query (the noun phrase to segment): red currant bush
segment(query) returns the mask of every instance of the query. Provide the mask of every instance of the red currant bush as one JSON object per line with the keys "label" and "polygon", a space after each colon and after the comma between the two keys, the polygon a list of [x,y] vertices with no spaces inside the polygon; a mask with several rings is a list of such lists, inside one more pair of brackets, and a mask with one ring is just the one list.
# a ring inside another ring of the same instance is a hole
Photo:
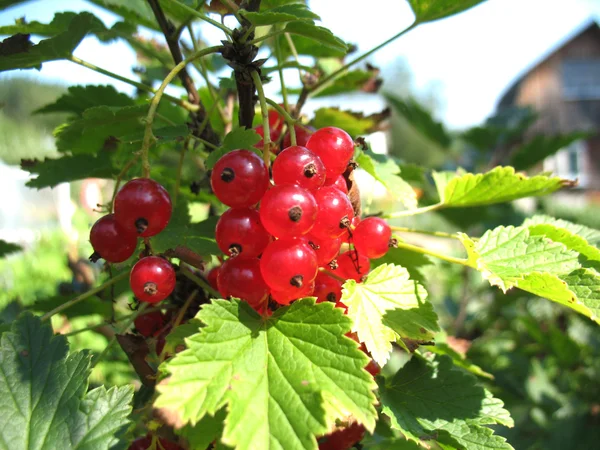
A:
{"label": "red currant bush", "polygon": [[297,185],[310,190],[316,189],[324,185],[326,173],[325,167],[319,157],[306,148],[299,146],[293,146],[285,149],[277,156],[273,165],[272,172],[273,180],[276,185],[284,185],[286,184]]}
{"label": "red currant bush", "polygon": [[90,241],[95,253],[89,258],[94,261],[101,258],[110,263],[117,263],[125,261],[132,256],[137,246],[137,233],[123,229],[117,222],[113,214],[108,214],[97,220],[90,230]]}
{"label": "red currant bush", "polygon": [[226,211],[218,220],[215,233],[216,241],[222,252],[230,256],[234,256],[241,255],[247,257],[256,257],[260,255],[266,246],[271,241],[271,237],[262,225],[259,212],[250,208],[233,208]]}
{"label": "red currant bush", "polygon": [[314,227],[317,216],[317,204],[313,195],[307,190],[301,187],[293,185],[283,185],[279,186],[275,186],[266,193],[261,201],[260,208],[260,219],[265,229],[274,236],[279,238],[300,236],[310,231]]}
{"label": "red currant bush", "polygon": [[122,228],[131,232],[136,232],[142,237],[148,237],[156,235],[166,227],[170,219],[172,211],[171,199],[165,188],[153,180],[146,178],[139,178],[130,181],[124,185],[115,197],[114,206],[114,215],[116,220]]}
{"label": "red currant bush", "polygon": [[314,228],[312,234],[317,237],[324,239],[333,239],[342,236],[346,231],[351,222],[351,220],[354,216],[354,211],[351,203],[347,196],[340,190],[332,186],[324,186],[313,193],[318,206],[318,212]]}
{"label": "red currant bush", "polygon": [[239,257],[231,258],[224,262],[219,271],[217,282],[220,294],[225,298],[233,297],[242,299],[249,303],[255,310],[260,311],[264,305],[269,295],[269,289],[262,277],[260,267],[260,260],[257,258],[246,258],[241,256]]}
{"label": "red currant bush", "polygon": [[227,206],[234,207],[248,207],[258,203],[268,188],[269,184],[269,176],[268,171],[262,159],[254,153],[247,150],[236,150],[226,154],[217,161],[211,174],[211,186],[218,199]]}
{"label": "red currant bush", "polygon": [[335,127],[326,127],[318,130],[310,137],[306,145],[307,148],[320,157],[326,168],[328,177],[333,178],[343,173],[346,169],[350,160],[354,153],[354,143],[351,137],[345,131]]}
{"label": "red currant bush", "polygon": [[138,316],[134,321],[134,325],[139,334],[145,337],[155,336],[166,324],[166,319],[164,315],[159,311],[155,311]]}
{"label": "red currant bush", "polygon": [[280,239],[269,244],[262,255],[260,262],[260,268],[264,279],[267,284],[273,291],[286,292],[292,291],[301,295],[303,286],[310,285],[314,280],[318,272],[317,257],[313,249],[304,241],[297,239]]}
{"label": "red currant bush", "polygon": [[168,297],[172,292],[175,286],[176,280],[176,275],[171,263],[164,259],[156,256],[149,256],[141,259],[134,265],[130,274],[130,286],[136,298],[142,302],[153,303],[157,303]]}
{"label": "red currant bush", "polygon": [[353,243],[358,253],[366,256],[371,259],[379,258],[385,255],[390,247],[392,231],[390,227],[385,220],[377,217],[370,217],[362,220],[355,228],[352,235]]}

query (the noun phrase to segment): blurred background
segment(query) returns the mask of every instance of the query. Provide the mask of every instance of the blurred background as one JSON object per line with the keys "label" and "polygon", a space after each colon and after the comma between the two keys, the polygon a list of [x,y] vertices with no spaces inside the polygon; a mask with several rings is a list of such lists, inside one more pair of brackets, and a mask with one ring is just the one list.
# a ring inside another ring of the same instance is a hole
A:
{"label": "blurred background", "polygon": [[[430,169],[482,171],[503,163],[531,173],[547,171],[579,182],[577,187],[543,199],[483,208],[442,211],[397,221],[397,225],[449,232],[461,231],[476,236],[497,225],[520,224],[526,216],[536,213],[547,214],[600,230],[600,0],[489,0],[461,14],[421,26],[358,65],[370,74],[359,91],[309,99],[304,112],[308,120],[327,107],[377,116],[367,138],[374,152],[396,156],[403,177],[427,199],[430,187],[421,165]],[[426,285],[448,336],[439,336],[438,347],[449,346],[463,359],[466,354],[483,381],[495,377],[494,394],[504,400],[515,419],[516,428],[501,431],[517,449],[596,449],[600,433],[600,333],[589,320],[552,303],[516,292],[505,295],[483,283],[479,274],[438,261],[397,251],[386,256],[390,261],[414,267],[414,272]],[[0,79],[0,240],[6,241],[0,261],[0,323],[8,324],[23,307],[44,311],[89,288],[101,275],[101,266],[87,262],[91,249],[87,240],[90,226],[100,216],[94,209],[112,194],[110,180],[89,179],[38,190],[27,185],[33,176],[22,169],[30,160],[56,157],[53,131],[68,118],[64,114],[39,111],[78,84],[111,84],[119,91],[136,96],[135,88],[68,61],[44,63],[42,69],[2,73]],[[400,0],[342,1],[309,1],[311,7],[337,36],[356,46],[354,57],[372,48],[411,24],[413,17],[408,4]],[[91,35],[75,50],[75,56],[117,74],[156,85],[167,73],[153,66],[142,53],[123,40],[103,42]],[[22,20],[49,23],[58,11],[90,11],[110,27],[121,18],[94,2],[79,0],[42,0],[22,2],[0,12],[0,28]],[[80,305],[69,318],[55,318],[54,328],[65,334],[103,320],[110,312],[110,300],[99,298]],[[365,213],[376,213],[393,207],[397,200],[364,172],[358,176]],[[132,381],[133,374],[124,355],[117,349],[94,370],[93,381],[120,384]],[[70,339],[74,347],[101,351],[112,336],[109,328],[73,335]],[[442,239],[420,237],[418,243],[459,255],[461,249]],[[135,38],[161,49],[164,41],[160,34],[140,26]],[[204,42],[219,42],[220,32],[201,25],[196,29]],[[285,81],[292,90],[300,87],[297,72],[287,71]],[[230,69],[217,64],[210,76],[215,80],[229,76]],[[279,84],[275,78],[266,88],[270,98],[278,98]],[[341,62],[331,58],[318,61],[326,72]],[[129,296],[126,283],[117,284],[112,295]],[[175,85],[167,92],[182,96],[183,90]],[[312,57],[301,60],[312,66]],[[44,37],[32,36],[34,43]]]}

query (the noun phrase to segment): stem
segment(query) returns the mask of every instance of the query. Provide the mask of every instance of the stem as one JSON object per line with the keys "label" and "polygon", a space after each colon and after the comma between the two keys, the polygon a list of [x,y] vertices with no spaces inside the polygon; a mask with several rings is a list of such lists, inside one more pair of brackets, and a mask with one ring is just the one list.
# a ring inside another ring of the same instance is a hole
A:
{"label": "stem", "polygon": [[[275,39],[275,51],[278,64],[278,70],[280,81],[284,106],[286,111],[290,111],[289,110],[288,96],[286,87],[283,76],[283,66],[280,44],[279,39]],[[296,145],[294,141],[294,145]]]}
{"label": "stem", "polygon": [[134,157],[126,164],[118,175],[115,184],[114,188],[113,193],[109,207],[109,212],[112,212],[115,198],[118,192],[122,179],[133,165],[137,162],[139,155],[134,155]]}
{"label": "stem", "polygon": [[[180,309],[176,318],[171,328],[174,329],[181,323],[186,312],[198,293],[198,290],[194,290],[191,294],[186,300],[184,304]],[[161,363],[165,360],[167,355],[165,351],[166,345],[159,356],[160,362]]]}
{"label": "stem", "polygon": [[49,312],[45,314],[41,317],[41,321],[47,320],[56,314],[94,295],[115,283],[129,276],[129,272],[124,272],[96,287],[60,305],[54,309]]}
{"label": "stem", "polygon": [[294,124],[298,122],[284,109],[278,104],[274,101],[268,98],[265,98],[265,101],[275,109],[283,116],[288,126],[288,130],[290,134],[291,144],[295,146],[297,141],[296,140],[296,136]]}
{"label": "stem", "polygon": [[117,331],[114,337],[109,341],[107,345],[97,357],[91,365],[92,369],[97,365],[108,352],[113,345],[116,340],[116,336],[124,333],[131,325],[138,316],[140,316],[149,305],[148,303],[143,303],[136,312],[129,317]]}
{"label": "stem", "polygon": [[246,43],[254,45],[270,38],[284,33],[286,32],[282,29],[280,30],[276,30],[266,34],[262,36],[249,41]]}
{"label": "stem", "polygon": [[[110,326],[111,324],[107,322],[103,322],[76,330],[63,334],[63,336],[68,337],[79,334],[85,332],[94,330],[106,326]],[[114,323],[118,323],[128,319],[134,316],[138,317],[137,316],[137,312],[130,314],[117,318]],[[161,310],[161,308],[152,308],[144,311],[144,315],[145,314]]]}
{"label": "stem", "polygon": [[[149,86],[144,84],[127,78],[101,68],[74,56],[70,55],[67,60],[97,72],[128,84],[149,93],[156,93],[156,90]],[[165,94],[164,97],[169,100],[169,101],[182,107],[189,111],[193,112],[198,111],[199,107],[198,105],[194,105],[186,101],[181,100],[169,95]]]}
{"label": "stem", "polygon": [[222,0],[231,11],[234,16],[235,16],[239,23],[243,25],[243,19],[239,13],[239,8],[235,3],[230,0]]}
{"label": "stem", "polygon": [[469,267],[471,267],[467,259],[457,258],[441,254],[432,250],[399,241],[397,244],[397,248],[402,248],[413,252],[427,255],[432,256],[445,261]]}
{"label": "stem", "polygon": [[459,237],[455,234],[443,232],[433,231],[420,230],[406,227],[390,226],[393,231],[422,234],[440,237],[446,238],[457,239]]}
{"label": "stem", "polygon": [[257,71],[252,71],[251,76],[256,87],[261,107],[261,111],[263,119],[263,157],[265,164],[268,170],[270,164],[270,148],[271,144],[270,133],[267,104],[265,95],[260,76]]}
{"label": "stem", "polygon": [[413,24],[404,30],[393,36],[389,39],[378,45],[374,47],[365,53],[359,56],[346,64],[337,70],[328,75],[324,78],[320,80],[315,84],[310,87],[310,92],[314,94],[317,90],[330,81],[336,78],[344,72],[351,66],[363,60],[369,56],[392,42],[405,34],[411,30],[418,26],[419,22],[414,22]]}
{"label": "stem", "polygon": [[318,269],[320,270],[319,271],[341,282],[342,284],[346,282],[347,280],[342,277],[339,276],[331,271],[322,267]]}
{"label": "stem", "polygon": [[416,215],[424,213],[431,211],[434,211],[443,207],[443,203],[437,203],[435,204],[415,209],[402,211],[397,212],[389,214],[383,217],[390,219],[393,218],[397,218]]}
{"label": "stem", "polygon": [[212,149],[216,149],[219,147],[205,140],[194,135],[190,135],[191,138],[198,141],[199,142]]}
{"label": "stem", "polygon": [[175,3],[178,7],[182,8],[191,14],[220,29],[226,33],[230,37],[233,33],[233,31],[224,25],[219,22],[212,19],[206,15],[182,3],[175,0],[166,0],[172,3]]}
{"label": "stem", "polygon": [[190,141],[188,137],[184,143],[183,147],[181,150],[180,156],[178,164],[177,171],[176,181],[172,198],[172,207],[175,208],[180,187],[181,183],[181,179],[183,164],[185,157],[186,152]]}
{"label": "stem", "polygon": [[152,126],[157,109],[165,89],[178,74],[182,70],[192,61],[209,54],[217,52],[221,50],[222,46],[215,46],[206,48],[195,53],[175,66],[163,81],[152,100],[146,120],[145,131],[141,151],[143,176],[147,178],[150,174],[150,166],[148,158],[149,150],[153,136],[152,131]]}
{"label": "stem", "polygon": [[201,278],[197,276],[190,271],[184,267],[180,267],[180,272],[189,279],[194,282],[204,290],[216,298],[221,298],[220,293],[215,290],[205,281]]}

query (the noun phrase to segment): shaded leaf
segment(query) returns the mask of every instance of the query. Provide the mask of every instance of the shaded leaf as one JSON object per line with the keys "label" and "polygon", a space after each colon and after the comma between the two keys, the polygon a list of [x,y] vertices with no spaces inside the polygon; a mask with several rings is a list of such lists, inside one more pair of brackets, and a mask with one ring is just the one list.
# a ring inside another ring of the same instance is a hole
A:
{"label": "shaded leaf", "polygon": [[558,219],[545,215],[534,215],[534,216],[525,220],[523,226],[529,227],[535,225],[546,224],[553,225],[557,227],[565,229],[584,238],[589,244],[596,246],[600,245],[600,230],[594,229],[562,219]]}
{"label": "shaded leaf", "polygon": [[345,52],[349,49],[346,43],[337,37],[328,29],[305,21],[297,21],[288,23],[284,30],[288,33],[305,37],[317,42],[318,42],[318,45],[328,47],[338,51]]}
{"label": "shaded leaf", "polygon": [[35,113],[50,113],[61,112],[72,113],[81,116],[86,109],[98,106],[123,107],[130,106],[134,106],[134,102],[128,95],[118,92],[112,85],[87,85],[85,86],[72,86],[68,88],[68,92],[60,97],[54,102],[36,110]]}
{"label": "shaded leaf", "polygon": [[222,156],[231,151],[239,149],[244,149],[252,151],[260,156],[263,154],[254,147],[262,138],[252,129],[246,129],[241,127],[232,131],[226,135],[221,146],[209,155],[205,162],[207,169],[212,169],[216,163]]}
{"label": "shaded leaf", "polygon": [[22,247],[16,244],[5,241],[1,239],[0,240],[0,257],[3,257],[12,253],[17,252],[22,250]]}
{"label": "shaded leaf", "polygon": [[552,155],[576,141],[590,136],[589,133],[579,132],[562,135],[551,136],[543,135],[538,135],[525,144],[521,146],[515,151],[511,153],[509,163],[512,166],[517,170],[525,170],[530,168],[541,162],[546,158]]}
{"label": "shaded leaf", "polygon": [[261,26],[274,25],[297,20],[307,20],[311,22],[314,20],[319,20],[320,17],[308,9],[307,5],[303,3],[293,3],[259,11],[261,12],[249,12],[242,9],[242,15],[248,19],[254,26]]}
{"label": "shaded leaf", "polygon": [[484,1],[485,0],[408,0],[416,17],[417,22],[422,23],[436,20],[460,13]]}
{"label": "shaded leaf", "polygon": [[423,267],[433,264],[431,260],[425,255],[404,249],[400,248],[390,248],[384,257],[371,261],[371,267],[374,268],[383,264],[392,264],[404,267],[408,272],[411,279],[417,281],[422,284],[424,284],[425,280],[424,274],[421,272]]}
{"label": "shaded leaf", "polygon": [[366,116],[359,112],[343,111],[338,108],[321,108],[315,111],[315,115],[311,124],[317,129],[329,126],[334,126],[343,129],[354,138],[360,135],[368,134],[379,130],[382,121],[389,117],[389,111],[385,110],[379,113]]}

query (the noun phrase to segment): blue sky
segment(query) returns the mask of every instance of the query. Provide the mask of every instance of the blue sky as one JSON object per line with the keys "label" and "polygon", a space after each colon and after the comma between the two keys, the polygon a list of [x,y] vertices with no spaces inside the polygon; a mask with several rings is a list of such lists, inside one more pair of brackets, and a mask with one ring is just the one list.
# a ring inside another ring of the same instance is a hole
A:
{"label": "blue sky", "polygon": [[[405,59],[413,73],[416,89],[425,89],[434,84],[441,95],[442,107],[437,115],[451,128],[462,128],[479,124],[492,113],[498,99],[512,81],[558,43],[588,20],[600,18],[600,0],[489,0],[462,14],[417,28],[371,57],[370,61],[381,67],[391,65],[399,58]],[[410,24],[413,18],[407,3],[401,0],[314,0],[310,2],[312,9],[323,18],[323,24],[344,40],[357,44],[360,52],[365,51],[385,40]],[[28,20],[51,21],[54,12],[66,10],[91,11],[109,25],[116,20],[115,16],[82,0],[36,0],[0,13],[0,25],[9,24],[16,18],[25,16]],[[124,43],[102,44],[92,37],[86,39],[75,52],[76,56],[124,76],[133,77],[130,66],[134,59],[133,51]],[[130,87],[68,62],[52,62],[44,65],[41,71],[23,71],[22,75],[69,84],[84,83],[113,83],[119,89],[130,92]],[[215,42],[222,38],[221,31],[203,27],[204,37]]]}

